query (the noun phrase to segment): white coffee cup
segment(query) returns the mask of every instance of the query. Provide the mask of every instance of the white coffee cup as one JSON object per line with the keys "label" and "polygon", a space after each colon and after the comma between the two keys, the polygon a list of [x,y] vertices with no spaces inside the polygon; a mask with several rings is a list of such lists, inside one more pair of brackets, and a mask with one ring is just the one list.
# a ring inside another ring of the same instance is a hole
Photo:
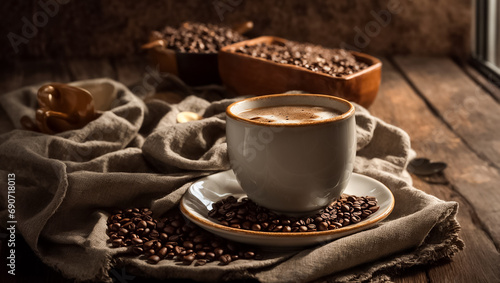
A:
{"label": "white coffee cup", "polygon": [[[253,97],[236,102],[226,108],[227,122],[226,128],[228,151],[231,166],[239,183],[250,199],[260,205],[275,211],[290,214],[297,214],[309,212],[323,208],[341,195],[347,186],[352,172],[356,149],[354,106],[346,100],[331,96],[315,94],[277,94]],[[242,112],[256,108],[275,106],[292,106],[319,106],[339,111],[339,115],[332,118],[314,121],[274,124],[247,119],[240,116]]]}

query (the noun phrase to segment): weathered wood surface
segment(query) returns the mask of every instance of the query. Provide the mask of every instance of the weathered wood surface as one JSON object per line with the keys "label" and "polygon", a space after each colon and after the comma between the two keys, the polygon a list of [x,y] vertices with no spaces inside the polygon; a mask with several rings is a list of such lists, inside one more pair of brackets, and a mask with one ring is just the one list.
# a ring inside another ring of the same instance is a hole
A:
{"label": "weathered wood surface", "polygon": [[480,86],[486,91],[498,102],[500,102],[500,88],[497,86],[500,85],[500,79],[496,78],[491,75],[487,76],[482,75],[480,72],[470,65],[465,62],[460,61],[458,63],[464,72],[471,77],[472,80]]}
{"label": "weathered wood surface", "polygon": [[442,121],[456,132],[459,137],[483,159],[492,163],[495,167],[500,168],[500,105],[491,95],[486,92],[460,69],[454,62],[447,58],[396,57],[395,62],[420,94],[431,106]]}
{"label": "weathered wood surface", "polygon": [[[409,84],[404,75],[391,62],[384,60],[382,84],[378,97],[370,109],[371,113],[392,124],[404,129],[411,137],[412,146],[416,151],[418,156],[427,157],[433,160],[446,161],[448,165],[445,175],[450,184],[446,185],[427,184],[414,175],[414,187],[445,200],[457,201],[460,205],[458,220],[462,226],[461,236],[465,242],[466,246],[465,250],[455,256],[451,263],[430,268],[426,271],[429,282],[498,282],[500,278],[500,255],[494,246],[499,244],[491,239],[491,234],[498,234],[498,211],[498,201],[500,180],[496,168],[490,166],[466,145],[454,131],[447,126],[433,110],[429,108],[425,100],[414,90],[421,85],[413,83]],[[480,186],[472,179],[464,178],[463,174],[477,174],[487,181]],[[444,68],[442,72],[448,71]],[[441,67],[446,68],[446,64]]]}
{"label": "weathered wood surface", "polygon": [[[500,225],[500,163],[495,161],[500,150],[494,148],[495,141],[487,142],[487,138],[498,137],[498,131],[488,136],[488,130],[495,130],[500,114],[497,101],[490,95],[498,89],[483,86],[488,83],[472,76],[470,72],[458,66],[448,58],[431,58],[399,57],[392,60],[384,60],[382,84],[378,97],[370,109],[371,113],[390,123],[402,128],[409,133],[413,147],[419,156],[445,162],[449,165],[444,175],[449,184],[429,184],[413,175],[415,187],[444,200],[457,201],[460,205],[458,220],[462,226],[461,236],[467,247],[450,261],[434,266],[415,267],[395,278],[395,282],[500,282]],[[127,85],[139,82],[148,69],[142,57],[121,59],[73,60],[69,62],[50,61],[25,62],[0,68],[0,86],[4,92],[28,85],[52,81],[65,82],[106,76],[118,80]],[[25,244],[21,246],[23,257],[19,264],[25,266],[16,277],[17,282],[71,282],[42,264]],[[0,254],[6,256],[4,242]],[[11,282],[4,280],[3,266],[0,282]],[[477,101],[466,100],[471,94]],[[4,120],[5,114],[0,112],[0,119]]]}

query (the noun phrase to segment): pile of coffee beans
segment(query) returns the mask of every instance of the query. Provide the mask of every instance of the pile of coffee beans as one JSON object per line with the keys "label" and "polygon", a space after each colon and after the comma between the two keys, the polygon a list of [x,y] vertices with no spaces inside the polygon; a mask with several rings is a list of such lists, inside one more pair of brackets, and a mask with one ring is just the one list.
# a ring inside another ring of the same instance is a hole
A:
{"label": "pile of coffee beans", "polygon": [[241,53],[255,57],[266,59],[277,63],[293,65],[333,76],[339,77],[355,73],[368,67],[366,63],[358,61],[349,51],[342,49],[329,49],[316,45],[289,41],[285,43],[276,42],[272,44],[261,43],[254,45],[246,45],[234,49],[233,52]]}
{"label": "pile of coffee beans", "polygon": [[344,194],[337,200],[315,214],[298,218],[276,214],[263,207],[256,204],[248,198],[243,198],[238,201],[232,195],[213,204],[213,208],[209,212],[209,217],[216,219],[223,225],[239,229],[270,232],[308,232],[332,230],[358,223],[368,217],[379,209],[376,198],[367,196],[361,197]]}
{"label": "pile of coffee beans", "polygon": [[180,212],[176,208],[163,218],[157,219],[153,218],[152,211],[147,208],[132,208],[128,209],[115,211],[108,219],[107,223],[108,227],[107,232],[113,247],[129,247],[129,251],[143,257],[149,264],[155,264],[164,259],[174,260],[189,265],[193,263],[198,266],[217,260],[222,265],[226,265],[238,259],[260,259],[260,255],[249,246],[226,240],[205,231],[192,223],[185,222]]}
{"label": "pile of coffee beans", "polygon": [[227,26],[221,26],[210,24],[185,22],[179,29],[168,26],[161,32],[153,32],[153,40],[159,39],[163,39],[167,42],[166,47],[167,48],[182,52],[201,53],[217,53],[222,47],[247,39]]}

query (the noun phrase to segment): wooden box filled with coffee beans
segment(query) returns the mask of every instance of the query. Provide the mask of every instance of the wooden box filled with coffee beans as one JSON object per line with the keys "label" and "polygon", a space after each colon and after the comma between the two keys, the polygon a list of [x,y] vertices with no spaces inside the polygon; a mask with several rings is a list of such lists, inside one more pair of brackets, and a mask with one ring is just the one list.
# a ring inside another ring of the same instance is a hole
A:
{"label": "wooden box filled with coffee beans", "polygon": [[260,95],[286,92],[292,90],[299,90],[311,93],[334,95],[357,103],[365,107],[370,107],[376,96],[380,85],[382,63],[377,58],[363,53],[338,49],[330,49],[311,44],[295,42],[272,36],[265,36],[239,42],[222,48],[219,52],[219,73],[224,84],[236,95]]}
{"label": "wooden box filled with coffee beans", "polygon": [[218,71],[218,52],[222,47],[247,39],[241,35],[249,30],[253,27],[253,22],[247,22],[231,27],[221,26],[210,24],[185,22],[178,29],[168,26],[161,31],[153,31],[149,38],[150,42],[143,45],[143,49],[148,49],[151,62],[159,71],[173,74],[179,77],[186,83],[193,86],[212,84],[220,84],[221,80]]}

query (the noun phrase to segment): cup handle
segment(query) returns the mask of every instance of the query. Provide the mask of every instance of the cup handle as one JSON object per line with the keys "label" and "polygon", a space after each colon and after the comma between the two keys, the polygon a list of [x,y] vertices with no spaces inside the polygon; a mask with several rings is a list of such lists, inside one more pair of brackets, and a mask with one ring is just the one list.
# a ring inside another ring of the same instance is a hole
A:
{"label": "cup handle", "polygon": [[58,132],[50,128],[47,122],[48,118],[58,118],[66,121],[71,124],[72,123],[74,123],[73,119],[67,114],[64,113],[48,110],[43,112],[42,116],[43,121],[41,121],[40,125],[39,125],[42,132],[49,134],[54,134]]}
{"label": "cup handle", "polygon": [[44,115],[46,119],[51,117],[58,118],[65,120],[66,120],[71,123],[73,121],[70,121],[70,116],[68,114],[60,112],[57,112],[49,110],[44,112]]}

